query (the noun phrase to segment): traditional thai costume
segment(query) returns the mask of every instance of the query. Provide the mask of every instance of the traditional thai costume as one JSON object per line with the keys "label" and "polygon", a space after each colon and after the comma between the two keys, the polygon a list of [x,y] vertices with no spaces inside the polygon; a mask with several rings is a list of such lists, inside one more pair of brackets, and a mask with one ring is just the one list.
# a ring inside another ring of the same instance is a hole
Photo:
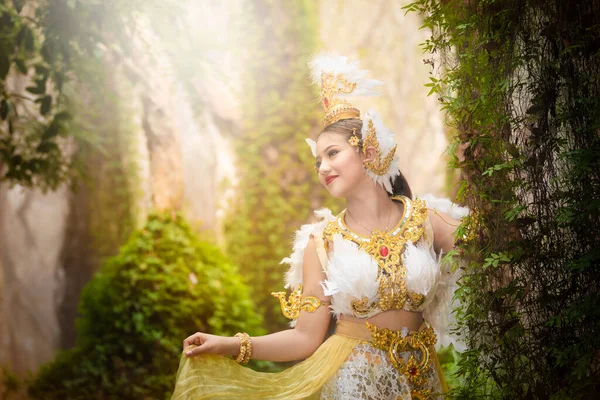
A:
{"label": "traditional thai costume", "polygon": [[[286,287],[293,292],[286,301],[284,292],[273,294],[280,298],[284,314],[291,318],[296,318],[301,310],[312,311],[319,306],[319,299],[302,297],[302,269],[304,250],[312,236],[326,278],[321,284],[325,295],[331,299],[330,307],[337,329],[309,358],[279,373],[263,373],[250,370],[225,357],[207,354],[192,358],[182,357],[173,399],[431,399],[443,397],[445,386],[435,350],[452,342],[457,350],[465,349],[451,333],[453,298],[460,272],[443,263],[434,250],[434,235],[428,216],[429,209],[442,211],[457,219],[467,216],[468,210],[430,195],[414,200],[400,194],[390,199],[403,204],[403,215],[397,225],[387,232],[374,230],[369,238],[352,231],[345,223],[345,210],[335,217],[328,208],[316,211],[317,222],[302,226],[296,234],[292,254],[282,261],[290,266],[286,276]],[[361,79],[365,72],[357,70],[357,63],[347,63],[345,58],[326,56],[313,62],[313,73],[323,88],[329,86],[332,90],[323,90],[322,99],[329,117],[336,112],[339,119],[356,117],[356,111],[346,101],[335,103],[335,92],[361,90],[363,94],[378,82]],[[379,161],[368,170],[374,180],[391,192],[391,184],[400,171],[394,165],[395,141],[391,132],[384,127],[376,113],[369,112],[363,122],[360,142],[376,144],[380,153]],[[425,322],[418,331],[382,329],[367,322],[369,318],[389,310],[403,310],[422,313]],[[361,323],[344,320],[343,315],[361,319]],[[315,155],[314,143],[309,141]]]}

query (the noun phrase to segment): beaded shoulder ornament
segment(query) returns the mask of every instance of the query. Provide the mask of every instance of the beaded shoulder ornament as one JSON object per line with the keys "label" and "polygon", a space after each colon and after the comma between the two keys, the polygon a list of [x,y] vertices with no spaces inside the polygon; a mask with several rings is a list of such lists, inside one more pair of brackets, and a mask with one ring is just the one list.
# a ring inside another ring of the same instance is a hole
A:
{"label": "beaded shoulder ornament", "polygon": [[[320,87],[320,100],[326,114],[321,124],[326,127],[344,119],[361,118],[360,110],[350,103],[349,98],[359,96],[376,96],[380,94],[372,89],[383,83],[377,80],[364,78],[368,71],[358,69],[359,61],[349,61],[347,57],[326,54],[315,57],[309,64],[313,82]],[[362,119],[363,123],[360,134],[355,132],[349,140],[350,144],[365,153],[368,147],[374,147],[376,154],[374,161],[365,163],[365,170],[368,176],[391,193],[394,180],[400,173],[394,133],[385,126],[380,117],[374,110],[369,110]],[[308,137],[306,141],[311,148],[313,154],[316,158],[316,142]]]}

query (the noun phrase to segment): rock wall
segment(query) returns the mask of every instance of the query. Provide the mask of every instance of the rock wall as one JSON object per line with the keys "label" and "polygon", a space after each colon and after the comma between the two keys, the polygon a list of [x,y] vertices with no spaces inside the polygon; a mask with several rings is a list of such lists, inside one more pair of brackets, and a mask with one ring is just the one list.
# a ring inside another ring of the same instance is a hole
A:
{"label": "rock wall", "polygon": [[[140,35],[138,64],[127,64],[118,55],[106,53],[105,68],[109,75],[102,93],[87,93],[82,89],[82,106],[101,115],[87,120],[105,146],[104,154],[94,147],[76,150],[84,157],[91,182],[83,182],[75,193],[65,186],[47,194],[17,186],[9,188],[7,184],[0,184],[0,364],[23,376],[53,358],[59,348],[72,347],[75,341],[75,321],[80,291],[106,258],[118,251],[118,246],[125,240],[122,216],[128,212],[116,208],[128,208],[138,226],[155,206],[180,208],[197,229],[219,239],[220,231],[218,210],[223,207],[220,187],[223,180],[235,181],[232,150],[224,136],[239,125],[239,111],[228,86],[214,84],[209,77],[196,82],[198,91],[205,94],[201,108],[176,79],[170,59],[148,44],[157,39],[147,32]],[[222,58],[213,59],[215,69],[223,69]],[[152,155],[158,161],[153,168]],[[153,54],[144,53],[149,47]],[[126,199],[126,204],[119,203],[120,199]],[[131,80],[132,72],[138,79]],[[212,92],[204,91],[210,85]]]}
{"label": "rock wall", "polygon": [[60,343],[60,330],[56,309],[56,305],[61,295],[62,276],[59,262],[67,220],[68,191],[64,188],[46,194],[17,186],[9,188],[3,183],[0,187],[0,273],[0,365],[6,365],[19,374],[23,374],[29,370],[35,370],[40,364],[49,360],[53,357]]}

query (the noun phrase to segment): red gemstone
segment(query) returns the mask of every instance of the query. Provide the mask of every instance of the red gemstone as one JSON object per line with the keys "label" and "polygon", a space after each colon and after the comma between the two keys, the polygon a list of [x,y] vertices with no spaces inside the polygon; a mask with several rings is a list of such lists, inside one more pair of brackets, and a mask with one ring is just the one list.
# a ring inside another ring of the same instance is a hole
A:
{"label": "red gemstone", "polygon": [[389,253],[389,251],[387,247],[385,246],[381,246],[379,250],[381,256],[386,258]]}
{"label": "red gemstone", "polygon": [[416,375],[418,371],[416,367],[410,367],[408,370],[409,374],[414,375]]}
{"label": "red gemstone", "polygon": [[329,106],[329,102],[327,97],[326,96],[323,100],[323,102],[326,108],[327,107]]}

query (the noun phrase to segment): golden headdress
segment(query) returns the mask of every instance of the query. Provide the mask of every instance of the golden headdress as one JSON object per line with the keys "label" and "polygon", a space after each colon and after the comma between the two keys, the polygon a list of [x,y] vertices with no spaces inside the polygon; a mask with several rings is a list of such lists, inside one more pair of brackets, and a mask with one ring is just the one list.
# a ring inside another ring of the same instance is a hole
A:
{"label": "golden headdress", "polygon": [[[355,107],[348,101],[348,97],[361,96],[376,96],[380,94],[371,88],[382,84],[381,81],[364,78],[368,71],[359,69],[357,60],[349,62],[347,57],[326,54],[315,57],[309,64],[313,82],[319,85],[321,93],[321,102],[326,112],[323,122],[324,127],[344,119],[360,118],[361,114],[359,109]],[[382,185],[388,192],[392,193],[392,185],[395,179],[400,173],[394,133],[385,127],[380,117],[375,111],[371,110],[365,115],[361,132],[361,141],[355,135],[349,140],[352,145],[358,147],[362,141],[363,152],[370,146],[374,147],[376,151],[375,161],[365,163],[365,169],[368,175],[376,182]],[[306,140],[316,158],[316,143],[310,139]]]}
{"label": "golden headdress", "polygon": [[374,87],[382,84],[382,82],[371,79],[363,79],[368,71],[358,69],[359,62],[355,61],[349,62],[347,57],[324,54],[315,57],[309,64],[311,71],[311,76],[314,83],[319,85],[321,90],[321,101],[326,113],[322,123],[324,127],[343,119],[356,118],[360,118],[360,110],[352,105],[347,99],[349,96],[379,96],[378,92],[371,90]]}

